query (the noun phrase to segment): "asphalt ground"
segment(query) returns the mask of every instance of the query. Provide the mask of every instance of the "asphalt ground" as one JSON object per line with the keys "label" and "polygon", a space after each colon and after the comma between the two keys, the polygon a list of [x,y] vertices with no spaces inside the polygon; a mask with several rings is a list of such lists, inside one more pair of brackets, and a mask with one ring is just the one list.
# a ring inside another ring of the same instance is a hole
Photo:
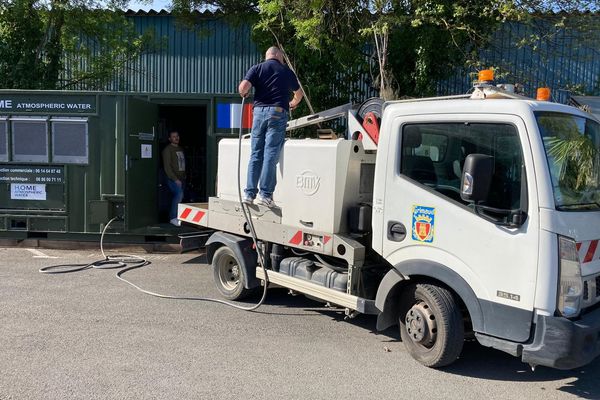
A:
{"label": "asphalt ground", "polygon": [[[345,321],[343,313],[301,296],[289,296],[284,289],[270,289],[264,306],[256,312],[243,312],[217,303],[163,299],[143,294],[115,277],[115,270],[91,269],[69,274],[45,275],[37,271],[43,266],[73,262],[89,262],[101,258],[98,251],[72,251],[1,248],[0,253],[0,399],[431,399],[600,399],[600,359],[579,370],[562,371],[539,367],[534,372],[516,358],[473,342],[466,343],[461,358],[451,366],[440,370],[428,369],[415,362],[405,351],[395,328],[379,334],[374,331],[375,317],[362,315]],[[211,271],[202,254],[137,254],[151,260],[151,265],[126,273],[125,277],[148,290],[177,295],[219,297],[213,284]]]}

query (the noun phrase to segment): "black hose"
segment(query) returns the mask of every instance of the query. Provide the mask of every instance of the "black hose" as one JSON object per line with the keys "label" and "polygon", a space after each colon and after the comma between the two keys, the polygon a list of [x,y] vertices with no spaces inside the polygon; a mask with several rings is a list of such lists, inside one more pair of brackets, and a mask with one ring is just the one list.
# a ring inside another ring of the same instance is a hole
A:
{"label": "black hose", "polygon": [[123,268],[115,274],[118,279],[132,286],[141,292],[155,297],[179,300],[189,300],[213,302],[226,305],[244,311],[253,311],[259,308],[263,303],[266,297],[268,282],[268,278],[263,255],[257,240],[256,234],[249,209],[245,209],[242,199],[241,192],[241,151],[242,129],[243,113],[245,98],[242,98],[242,109],[239,133],[238,154],[238,194],[241,207],[245,218],[251,232],[251,235],[258,255],[258,259],[265,275],[265,280],[263,294],[258,303],[250,307],[243,307],[238,305],[224,300],[201,297],[193,297],[166,295],[146,290],[123,278],[122,275],[127,272],[150,264],[150,262],[138,256],[132,255],[118,255],[106,256],[103,249],[103,244],[105,233],[112,222],[120,217],[115,217],[109,221],[102,231],[100,242],[100,248],[104,259],[85,264],[63,264],[44,267],[39,270],[40,273],[53,274],[57,274],[74,272],[92,268],[99,269],[110,269]]}
{"label": "black hose", "polygon": [[75,272],[93,268],[96,269],[113,269],[127,267],[130,263],[132,268],[138,268],[150,264],[148,261],[140,257],[132,255],[118,255],[106,256],[103,249],[103,244],[104,236],[110,224],[120,217],[115,217],[110,220],[104,228],[101,235],[100,244],[100,248],[104,259],[85,264],[61,264],[44,267],[39,269],[39,273],[54,274],[58,274]]}

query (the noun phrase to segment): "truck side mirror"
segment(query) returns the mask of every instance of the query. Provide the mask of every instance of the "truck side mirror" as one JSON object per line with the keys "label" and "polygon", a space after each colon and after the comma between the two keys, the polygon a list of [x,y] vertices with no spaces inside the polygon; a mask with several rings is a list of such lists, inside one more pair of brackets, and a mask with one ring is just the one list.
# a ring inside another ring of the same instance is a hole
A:
{"label": "truck side mirror", "polygon": [[469,154],[465,161],[462,175],[461,188],[461,198],[466,201],[475,203],[476,204],[487,199],[489,193],[494,167],[494,157],[482,154]]}

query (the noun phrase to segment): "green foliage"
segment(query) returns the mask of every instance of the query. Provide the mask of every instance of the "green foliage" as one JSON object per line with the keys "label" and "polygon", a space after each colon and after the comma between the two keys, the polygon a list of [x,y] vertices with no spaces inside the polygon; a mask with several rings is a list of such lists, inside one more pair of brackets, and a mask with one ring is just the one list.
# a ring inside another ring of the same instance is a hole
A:
{"label": "green foliage", "polygon": [[76,85],[80,88],[96,89],[101,88],[133,60],[157,42],[150,31],[139,35],[120,10],[127,3],[119,0],[100,3],[93,0],[6,0],[0,2],[0,87],[5,88],[32,89],[61,89]]}
{"label": "green foliage", "polygon": [[[213,1],[191,0],[173,0],[173,11],[190,14],[190,10],[203,10],[220,11],[223,18],[253,25],[254,38],[262,51],[272,45],[278,45],[285,50],[316,110],[363,98],[370,92],[377,91],[386,99],[435,95],[437,83],[464,67],[477,70],[484,68],[479,58],[482,49],[489,45],[491,36],[501,23],[516,22],[530,26],[531,36],[522,39],[521,45],[534,44],[542,49],[556,37],[556,31],[578,27],[578,32],[592,32],[593,20],[599,24],[597,15],[584,13],[599,10],[600,0],[307,0],[223,0]],[[497,72],[506,75],[511,67],[507,65],[500,65]],[[590,42],[598,43],[598,27],[590,37]],[[561,43],[556,43],[550,52],[559,49]],[[361,81],[371,87],[356,85]]]}
{"label": "green foliage", "polygon": [[599,132],[592,133],[591,128],[583,132],[576,119],[568,116],[563,117],[554,115],[550,117],[543,116],[539,118],[539,124],[544,130],[553,134],[545,139],[549,157],[559,168],[557,177],[562,187],[575,192],[591,187],[596,187],[598,180],[598,149],[594,143],[595,137]]}
{"label": "green foliage", "polygon": [[101,89],[112,79],[116,76],[122,75],[126,68],[130,68],[133,61],[145,52],[153,51],[162,45],[159,39],[155,37],[154,31],[148,30],[141,34],[136,32],[132,22],[128,20],[119,12],[98,9],[92,10],[79,9],[72,12],[70,23],[64,28],[61,40],[64,56],[64,78],[60,79],[60,86],[66,88],[76,85],[84,84],[87,89]]}
{"label": "green foliage", "polygon": [[[324,59],[319,60],[323,68],[337,71],[337,78],[349,63],[356,69],[373,71],[371,81],[373,88],[381,91],[384,98],[396,98],[402,96],[434,95],[436,82],[453,72],[453,68],[475,60],[478,48],[484,45],[497,23],[501,21],[506,2],[489,0],[469,1],[441,0],[386,1],[382,0],[362,1],[316,0],[310,1],[288,0],[258,0],[260,20],[256,27],[259,32],[272,34],[285,44],[297,42],[316,57],[326,54]],[[344,86],[344,82],[336,81],[336,87]]]}
{"label": "green foliage", "polygon": [[[210,18],[216,17],[225,19],[234,26],[245,24],[252,24],[255,22],[257,13],[257,1],[253,0],[172,0],[169,8],[172,14],[177,17],[178,22],[188,29],[197,29],[200,21],[201,20],[207,18],[196,11],[204,12],[207,11],[213,13]],[[201,35],[207,32],[200,30]]]}
{"label": "green foliage", "polygon": [[578,191],[591,186],[596,179],[597,150],[590,137],[575,134],[568,138],[552,137],[548,139],[549,155],[555,159],[557,164],[561,166],[559,174],[561,185],[574,191]]}
{"label": "green foliage", "polygon": [[43,40],[45,33],[39,10],[33,6],[33,2],[29,0],[18,0],[10,7],[5,3],[0,3],[0,82],[2,87],[9,88],[27,87],[34,81],[43,74],[44,69],[40,59],[39,43]]}
{"label": "green foliage", "polygon": [[[368,72],[369,65],[364,55],[366,50],[365,41],[356,33],[360,27],[359,20],[347,2],[327,0],[316,0],[309,2],[297,0],[290,1],[282,0],[259,0],[259,19],[254,28],[254,39],[262,50],[276,44],[285,50],[306,92],[308,99],[312,100],[313,109],[317,111],[336,106],[342,103],[355,102],[362,98],[365,94],[359,80]],[[296,113],[303,114],[310,112],[305,101]]]}

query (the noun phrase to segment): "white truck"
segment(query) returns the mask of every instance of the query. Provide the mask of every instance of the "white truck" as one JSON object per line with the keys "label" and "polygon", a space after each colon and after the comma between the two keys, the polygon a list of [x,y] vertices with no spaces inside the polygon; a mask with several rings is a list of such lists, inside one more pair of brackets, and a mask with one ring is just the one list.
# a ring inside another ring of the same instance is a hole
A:
{"label": "white truck", "polygon": [[[264,281],[342,308],[350,318],[358,313],[376,314],[378,331],[398,324],[402,341],[410,355],[427,367],[447,366],[459,357],[465,337],[474,337],[480,344],[510,353],[528,364],[570,369],[587,364],[600,353],[600,124],[594,116],[570,106],[525,98],[489,84],[480,84],[471,95],[384,103],[381,114],[373,103],[365,112],[347,109],[348,138],[326,140],[287,139],[277,169],[278,182],[274,197],[277,207],[248,206],[259,244],[265,256],[265,270],[260,267],[238,195],[238,139],[224,139],[219,144],[217,196],[202,204],[179,204],[179,220],[216,230],[206,244],[208,262],[213,266],[216,286],[226,299],[240,299],[257,290]],[[241,145],[241,184],[244,188],[251,141],[245,138]],[[288,130],[329,118],[334,112],[289,121]]]}

